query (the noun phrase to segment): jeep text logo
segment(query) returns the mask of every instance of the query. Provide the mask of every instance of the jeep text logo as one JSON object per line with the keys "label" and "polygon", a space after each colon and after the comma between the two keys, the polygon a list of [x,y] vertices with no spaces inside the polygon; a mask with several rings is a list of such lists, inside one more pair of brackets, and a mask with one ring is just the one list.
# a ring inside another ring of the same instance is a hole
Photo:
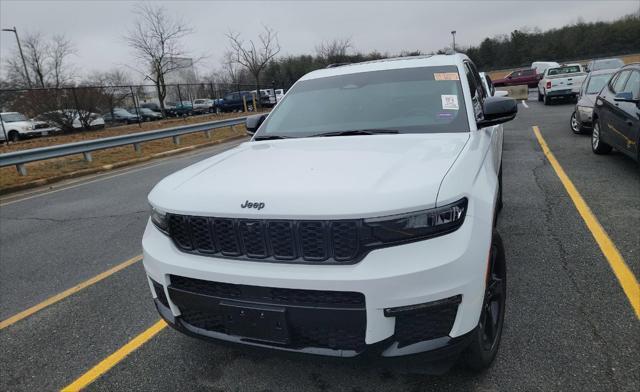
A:
{"label": "jeep text logo", "polygon": [[241,205],[241,208],[254,208],[258,210],[260,210],[264,208],[265,207],[265,203],[261,202],[249,202],[247,199],[244,204]]}

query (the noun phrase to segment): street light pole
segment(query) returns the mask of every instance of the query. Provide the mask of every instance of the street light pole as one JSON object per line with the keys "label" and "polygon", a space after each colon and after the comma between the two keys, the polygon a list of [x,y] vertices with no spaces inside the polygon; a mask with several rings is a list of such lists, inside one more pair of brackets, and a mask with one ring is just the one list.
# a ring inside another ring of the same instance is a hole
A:
{"label": "street light pole", "polygon": [[27,67],[26,63],[19,38],[16,27],[15,26],[11,29],[2,29],[2,31],[12,32],[14,33],[16,38],[19,51],[22,61],[25,73],[25,76],[27,80],[29,88],[32,88],[32,86]]}
{"label": "street light pole", "polygon": [[452,48],[455,53],[456,48],[455,50],[455,37],[456,31],[454,30],[452,31],[451,32],[453,39],[453,43]]}

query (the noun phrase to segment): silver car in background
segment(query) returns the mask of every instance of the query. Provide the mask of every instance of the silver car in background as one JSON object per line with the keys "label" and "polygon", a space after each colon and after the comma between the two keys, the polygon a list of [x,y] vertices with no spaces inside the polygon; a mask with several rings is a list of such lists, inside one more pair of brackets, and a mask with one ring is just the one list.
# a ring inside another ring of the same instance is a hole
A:
{"label": "silver car in background", "polygon": [[573,133],[578,134],[592,131],[592,116],[596,98],[602,89],[608,82],[611,77],[616,71],[616,69],[606,69],[590,72],[583,83],[579,93],[578,100],[574,111],[571,116],[570,126]]}

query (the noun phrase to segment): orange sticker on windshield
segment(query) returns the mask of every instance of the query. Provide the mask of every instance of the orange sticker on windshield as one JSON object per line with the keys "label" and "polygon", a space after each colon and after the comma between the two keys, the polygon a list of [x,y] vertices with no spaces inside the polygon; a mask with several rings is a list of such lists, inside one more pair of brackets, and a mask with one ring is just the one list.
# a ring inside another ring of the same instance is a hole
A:
{"label": "orange sticker on windshield", "polygon": [[434,79],[437,80],[459,80],[459,76],[458,73],[454,72],[448,72],[444,73],[434,73]]}

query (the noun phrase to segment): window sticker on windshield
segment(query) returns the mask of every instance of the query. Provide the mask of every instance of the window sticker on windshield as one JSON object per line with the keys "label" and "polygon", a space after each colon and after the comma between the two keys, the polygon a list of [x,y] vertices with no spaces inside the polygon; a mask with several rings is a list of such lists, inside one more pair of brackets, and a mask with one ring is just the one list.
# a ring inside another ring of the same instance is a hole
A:
{"label": "window sticker on windshield", "polygon": [[434,79],[438,81],[443,80],[459,80],[459,76],[457,72],[447,72],[443,73],[434,73]]}
{"label": "window sticker on windshield", "polygon": [[442,105],[442,109],[449,110],[459,110],[457,95],[441,95]]}

